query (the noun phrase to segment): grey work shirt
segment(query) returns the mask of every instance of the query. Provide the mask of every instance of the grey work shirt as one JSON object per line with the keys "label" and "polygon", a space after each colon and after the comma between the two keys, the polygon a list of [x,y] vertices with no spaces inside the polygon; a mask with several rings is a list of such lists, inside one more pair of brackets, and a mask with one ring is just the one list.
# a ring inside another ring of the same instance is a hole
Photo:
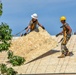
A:
{"label": "grey work shirt", "polygon": [[38,23],[39,24],[37,19],[34,23],[32,20],[31,20],[29,24],[30,28],[31,31],[37,28]]}

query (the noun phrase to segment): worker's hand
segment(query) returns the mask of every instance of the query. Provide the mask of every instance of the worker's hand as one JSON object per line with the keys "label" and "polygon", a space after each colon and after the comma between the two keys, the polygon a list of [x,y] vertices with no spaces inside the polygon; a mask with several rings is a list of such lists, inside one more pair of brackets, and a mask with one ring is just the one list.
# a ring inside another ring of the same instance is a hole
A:
{"label": "worker's hand", "polygon": [[61,34],[59,33],[55,36],[57,37]]}
{"label": "worker's hand", "polygon": [[28,27],[28,26],[24,29],[26,30]]}
{"label": "worker's hand", "polygon": [[45,29],[44,25],[43,27],[42,25],[42,29]]}
{"label": "worker's hand", "polygon": [[27,35],[27,33],[24,33],[24,35]]}

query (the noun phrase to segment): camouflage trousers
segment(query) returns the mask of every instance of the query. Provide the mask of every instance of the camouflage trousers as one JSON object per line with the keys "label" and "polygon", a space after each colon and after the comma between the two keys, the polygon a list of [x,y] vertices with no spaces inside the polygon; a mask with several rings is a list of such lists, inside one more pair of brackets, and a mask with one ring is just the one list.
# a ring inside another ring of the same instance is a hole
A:
{"label": "camouflage trousers", "polygon": [[[67,52],[69,52],[68,48],[66,47],[67,43],[63,44],[63,42],[62,40],[61,46],[61,50],[62,54],[65,54],[65,56]],[[68,36],[67,34],[66,41],[67,42],[68,42],[71,36],[71,34],[69,34]],[[63,40],[64,40],[64,39],[63,38]]]}

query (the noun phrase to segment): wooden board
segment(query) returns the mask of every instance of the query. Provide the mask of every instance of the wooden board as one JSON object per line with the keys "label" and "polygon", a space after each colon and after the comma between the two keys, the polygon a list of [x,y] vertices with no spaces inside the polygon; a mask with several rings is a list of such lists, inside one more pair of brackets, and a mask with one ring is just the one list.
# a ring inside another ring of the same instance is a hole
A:
{"label": "wooden board", "polygon": [[17,39],[12,41],[11,47],[9,49],[13,51],[15,55],[19,55],[20,56],[25,57],[26,61],[27,62],[28,62],[42,55],[52,49],[57,45],[57,43],[50,35],[46,30],[43,30],[40,26],[38,30],[39,30],[39,32],[33,31],[26,35],[27,36],[20,37]]}

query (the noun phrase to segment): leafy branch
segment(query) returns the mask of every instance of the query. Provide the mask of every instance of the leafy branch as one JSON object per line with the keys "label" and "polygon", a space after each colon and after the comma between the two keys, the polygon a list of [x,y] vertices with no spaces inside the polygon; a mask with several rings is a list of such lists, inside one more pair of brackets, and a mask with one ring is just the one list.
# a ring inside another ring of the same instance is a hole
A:
{"label": "leafy branch", "polygon": [[12,51],[9,50],[8,53],[8,58],[10,63],[14,66],[18,66],[22,65],[25,61],[26,60],[22,57],[18,56],[14,56]]}
{"label": "leafy branch", "polygon": [[0,26],[0,51],[7,50],[8,50],[8,47],[10,47],[10,43],[12,43],[10,41],[12,37],[11,32],[13,31],[9,28],[9,24],[8,26],[7,24],[2,22]]}
{"label": "leafy branch", "polygon": [[8,68],[7,67],[5,64],[0,64],[0,68],[1,74],[5,75],[3,74],[8,75],[16,75],[18,73],[15,71],[14,70],[12,67]]}
{"label": "leafy branch", "polygon": [[2,12],[3,6],[2,2],[0,2],[0,3],[0,17],[2,15],[3,11]]}

